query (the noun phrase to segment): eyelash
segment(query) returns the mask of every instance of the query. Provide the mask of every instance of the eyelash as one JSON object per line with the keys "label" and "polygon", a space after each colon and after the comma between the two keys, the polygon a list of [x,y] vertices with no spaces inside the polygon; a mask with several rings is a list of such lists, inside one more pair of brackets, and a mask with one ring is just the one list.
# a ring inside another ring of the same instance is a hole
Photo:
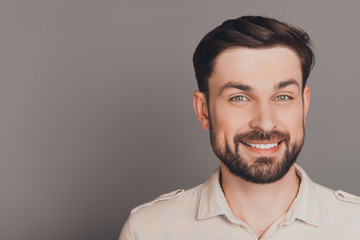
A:
{"label": "eyelash", "polygon": [[[244,102],[249,100],[246,96],[240,95],[236,96],[235,96],[229,99],[230,101],[235,102]],[[294,98],[290,96],[286,95],[278,95],[280,96],[276,96],[275,99],[276,101],[285,102],[291,100],[295,99]],[[281,98],[286,98],[284,99],[279,99]]]}
{"label": "eyelash", "polygon": [[[283,102],[294,99],[290,96],[286,95],[280,95],[275,98],[275,99],[279,101]],[[287,99],[280,99],[278,98],[283,97]]]}
{"label": "eyelash", "polygon": [[[243,102],[248,100],[248,98],[244,96],[240,95],[236,96],[235,96],[231,98],[230,97],[230,101],[237,102]],[[245,100],[243,99],[240,100],[239,98],[245,98]]]}

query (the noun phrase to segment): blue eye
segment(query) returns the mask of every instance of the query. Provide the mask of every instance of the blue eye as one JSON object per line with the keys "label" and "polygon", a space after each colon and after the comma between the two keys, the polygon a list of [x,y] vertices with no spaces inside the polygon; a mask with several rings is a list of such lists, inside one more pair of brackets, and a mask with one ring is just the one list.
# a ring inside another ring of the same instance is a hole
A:
{"label": "blue eye", "polygon": [[240,95],[238,96],[237,96],[230,98],[231,101],[236,102],[243,102],[248,101],[248,98],[244,96]]}
{"label": "blue eye", "polygon": [[280,95],[276,97],[275,100],[278,101],[287,101],[293,99],[293,98],[287,95]]}

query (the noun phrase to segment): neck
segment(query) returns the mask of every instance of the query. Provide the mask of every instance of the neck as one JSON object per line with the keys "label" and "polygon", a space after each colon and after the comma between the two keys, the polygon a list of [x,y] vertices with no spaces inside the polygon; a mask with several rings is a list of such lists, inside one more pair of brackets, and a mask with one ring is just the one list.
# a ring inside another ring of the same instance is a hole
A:
{"label": "neck", "polygon": [[220,167],[221,171],[221,181],[223,190],[227,201],[234,216],[248,224],[257,234],[259,236],[277,219],[287,211],[296,197],[300,184],[300,180],[296,173],[295,166],[293,165],[285,176],[281,179],[273,183],[267,184],[257,184],[248,182],[236,176],[229,171],[226,166],[221,163]]}

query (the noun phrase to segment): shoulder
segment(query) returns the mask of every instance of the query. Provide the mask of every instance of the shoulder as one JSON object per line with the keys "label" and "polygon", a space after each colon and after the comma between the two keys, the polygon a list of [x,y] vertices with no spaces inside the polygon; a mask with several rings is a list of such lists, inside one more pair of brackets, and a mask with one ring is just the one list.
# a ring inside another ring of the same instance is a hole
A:
{"label": "shoulder", "polygon": [[360,208],[360,197],[346,192],[341,190],[336,190],[338,191],[334,191],[334,194],[339,201],[348,203],[355,204],[359,205]]}
{"label": "shoulder", "polygon": [[165,194],[163,194],[154,199],[150,201],[140,205],[136,207],[131,210],[131,214],[132,214],[136,212],[141,209],[148,207],[160,202],[160,203],[164,201],[169,201],[169,200],[177,198],[181,196],[185,191],[184,189],[179,189]]}
{"label": "shoulder", "polygon": [[315,192],[317,198],[319,202],[320,213],[323,217],[323,221],[338,225],[354,226],[359,227],[360,217],[360,197],[346,192],[342,190],[332,190],[317,184],[316,183]]}
{"label": "shoulder", "polygon": [[325,201],[330,201],[339,204],[347,205],[352,206],[358,208],[360,208],[360,197],[346,192],[342,190],[333,190],[315,183],[315,192],[320,200]]}
{"label": "shoulder", "polygon": [[203,185],[198,186],[187,190],[180,189],[161,195],[154,199],[146,203],[140,205],[132,209],[130,215],[140,215],[144,217],[155,215],[158,217],[171,215],[179,212],[180,211],[184,212],[185,210],[188,211],[195,210],[199,197],[200,192]]}
{"label": "shoulder", "polygon": [[180,189],[161,195],[153,200],[138,206],[133,209],[122,230],[120,237],[120,239],[150,239],[147,237],[151,236],[155,239],[162,239],[165,230],[171,232],[175,232],[179,230],[179,226],[183,226],[185,224],[191,224],[195,219],[198,206],[199,198],[202,187],[202,185],[200,185],[191,189],[187,190]]}

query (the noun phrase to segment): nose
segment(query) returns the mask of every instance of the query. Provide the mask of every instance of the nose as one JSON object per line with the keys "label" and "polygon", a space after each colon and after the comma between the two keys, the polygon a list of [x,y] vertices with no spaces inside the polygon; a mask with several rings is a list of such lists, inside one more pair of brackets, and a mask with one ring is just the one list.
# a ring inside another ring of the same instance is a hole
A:
{"label": "nose", "polygon": [[250,127],[254,129],[257,129],[266,132],[272,131],[272,130],[276,129],[277,125],[277,124],[274,111],[269,104],[260,104],[260,103],[256,106],[254,106],[252,119],[251,119],[250,123]]}

